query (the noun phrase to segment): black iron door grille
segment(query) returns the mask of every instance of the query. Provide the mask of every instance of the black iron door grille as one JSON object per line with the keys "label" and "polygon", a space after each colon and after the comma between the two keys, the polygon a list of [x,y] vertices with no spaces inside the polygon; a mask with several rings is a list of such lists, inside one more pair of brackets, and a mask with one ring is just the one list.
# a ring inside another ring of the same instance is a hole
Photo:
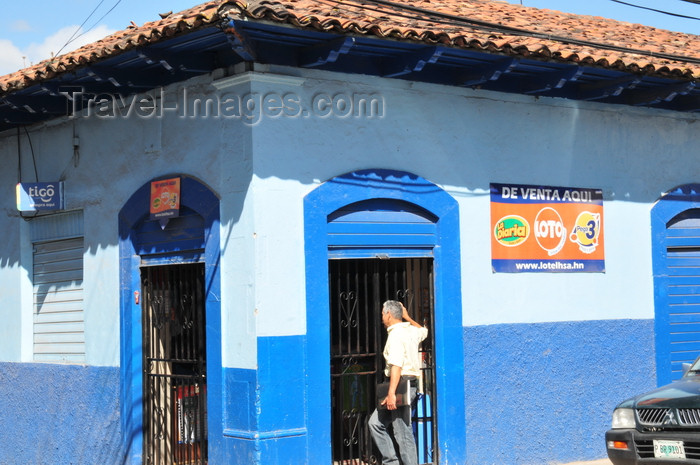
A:
{"label": "black iron door grille", "polygon": [[206,377],[204,271],[203,263],[145,267],[141,269],[143,346],[143,381],[144,451],[145,463],[149,465],[205,465],[207,461]]}
{"label": "black iron door grille", "polygon": [[381,320],[381,306],[385,300],[391,299],[403,302],[413,319],[429,327],[429,335],[420,348],[423,362],[422,393],[413,411],[413,428],[417,444],[419,464],[438,463],[434,451],[437,428],[435,414],[435,382],[433,364],[433,286],[432,259],[349,259],[329,261],[331,344],[331,374],[332,410],[331,419],[332,453],[334,465],[360,465],[381,463],[367,428],[367,421],[375,407],[375,385],[384,380],[382,351],[387,336]]}

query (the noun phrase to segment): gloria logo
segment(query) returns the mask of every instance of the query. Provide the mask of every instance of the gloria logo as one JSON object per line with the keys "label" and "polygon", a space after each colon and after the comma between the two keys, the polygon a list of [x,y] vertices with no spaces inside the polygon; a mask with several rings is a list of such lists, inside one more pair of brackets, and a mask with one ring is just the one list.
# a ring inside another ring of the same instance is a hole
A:
{"label": "gloria logo", "polygon": [[546,207],[539,211],[535,220],[534,233],[536,239],[539,246],[547,252],[550,257],[560,252],[566,242],[567,232],[560,215],[557,211],[550,207]]}
{"label": "gloria logo", "polygon": [[570,237],[570,241],[578,244],[580,252],[581,251],[588,254],[592,253],[596,250],[600,233],[600,214],[597,214],[585,211],[578,215]]}
{"label": "gloria logo", "polygon": [[517,246],[524,242],[530,236],[530,224],[523,218],[516,215],[510,215],[500,219],[496,224],[494,231],[494,235],[497,241],[504,246],[511,247]]}

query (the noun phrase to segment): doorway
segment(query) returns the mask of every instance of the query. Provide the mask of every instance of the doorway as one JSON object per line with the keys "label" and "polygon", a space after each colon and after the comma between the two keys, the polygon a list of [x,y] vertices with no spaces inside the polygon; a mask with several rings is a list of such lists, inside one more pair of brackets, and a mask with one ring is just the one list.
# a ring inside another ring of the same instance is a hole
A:
{"label": "doorway", "polygon": [[662,223],[657,223],[657,231],[655,245],[659,249],[654,255],[655,319],[656,326],[657,380],[660,385],[675,381],[684,375],[683,364],[693,362],[700,354],[700,332],[698,310],[700,302],[700,208],[690,208],[679,213]]}
{"label": "doorway", "polygon": [[149,266],[141,268],[143,348],[143,375],[144,463],[150,465],[206,465],[208,456],[207,405],[205,289],[204,263],[189,263],[187,264]]}
{"label": "doorway", "polygon": [[434,326],[433,258],[388,258],[384,259],[342,259],[329,261],[329,278],[331,350],[331,427],[333,463],[339,465],[360,465],[380,463],[380,458],[375,449],[366,423],[375,407],[375,385],[384,380],[383,346],[386,340],[386,331],[381,322],[381,310],[383,302],[390,299],[402,301],[412,318],[430,329],[428,337],[421,345],[422,373],[419,389],[421,393],[412,412],[412,422],[417,445],[419,464],[437,464],[434,445],[437,441],[437,419],[435,413]]}

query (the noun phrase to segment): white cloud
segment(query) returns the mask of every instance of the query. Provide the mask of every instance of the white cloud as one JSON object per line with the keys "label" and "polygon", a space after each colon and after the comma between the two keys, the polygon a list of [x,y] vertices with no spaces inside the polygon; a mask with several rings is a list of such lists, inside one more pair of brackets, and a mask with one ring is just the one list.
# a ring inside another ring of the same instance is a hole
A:
{"label": "white cloud", "polygon": [[23,53],[9,40],[0,39],[0,75],[8,74],[22,68],[24,66]]}
{"label": "white cloud", "polygon": [[[114,31],[104,26],[99,26],[85,33],[82,32],[76,33],[77,26],[68,26],[47,37],[40,44],[32,43],[24,50],[32,63],[37,63],[40,61],[50,58],[58,53],[64,54],[82,46],[100,39]],[[65,45],[70,39],[70,43]]]}
{"label": "white cloud", "polygon": [[65,54],[82,46],[96,41],[114,32],[115,31],[102,24],[85,33],[79,32],[69,44],[65,45],[71,38],[77,29],[78,25],[65,27],[47,37],[40,43],[32,43],[23,49],[20,49],[9,40],[0,40],[0,75],[5,75],[52,57],[57,53]]}

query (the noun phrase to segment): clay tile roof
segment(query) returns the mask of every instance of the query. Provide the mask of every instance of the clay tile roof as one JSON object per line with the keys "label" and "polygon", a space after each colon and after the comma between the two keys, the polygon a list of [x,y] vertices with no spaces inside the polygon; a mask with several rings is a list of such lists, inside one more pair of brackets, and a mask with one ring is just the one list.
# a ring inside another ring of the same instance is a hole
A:
{"label": "clay tile roof", "polygon": [[659,72],[700,79],[700,36],[670,31],[597,17],[576,15],[549,10],[543,10],[492,0],[339,0],[298,0],[274,1],[258,0],[247,3],[243,11],[247,16],[333,32],[372,35],[384,38],[420,41],[432,44],[478,49],[498,53],[514,54],[625,69],[633,71]]}
{"label": "clay tile roof", "polygon": [[191,31],[220,24],[223,19],[245,19],[285,24],[295,27],[344,34],[362,35],[395,40],[419,41],[428,44],[471,49],[488,52],[602,67],[687,80],[700,80],[700,36],[596,17],[575,15],[549,10],[543,10],[492,0],[238,0],[215,0],[140,26],[132,26],[84,47],[0,78],[0,94],[6,94],[138,47],[154,43]]}
{"label": "clay tile roof", "polygon": [[221,20],[217,13],[220,5],[225,2],[220,0],[208,2],[175,14],[171,14],[164,18],[138,26],[131,25],[124,29],[93,43],[84,46],[78,49],[44,61],[11,74],[0,77],[0,93],[6,93],[25,88],[35,83],[50,79],[56,76],[119,54],[134,48],[158,42],[183,33],[207,26]]}

